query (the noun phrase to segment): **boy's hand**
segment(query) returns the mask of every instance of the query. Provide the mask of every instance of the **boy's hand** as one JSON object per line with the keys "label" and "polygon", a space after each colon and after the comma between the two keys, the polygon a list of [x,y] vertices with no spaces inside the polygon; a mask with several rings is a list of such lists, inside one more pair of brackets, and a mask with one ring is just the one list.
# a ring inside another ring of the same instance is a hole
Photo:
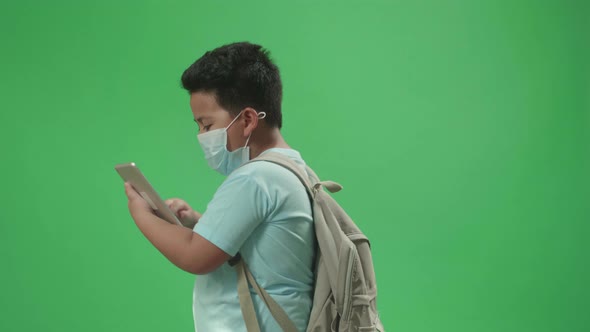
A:
{"label": "boy's hand", "polygon": [[177,198],[166,199],[165,202],[167,205],[185,227],[192,228],[196,225],[201,216],[201,214],[191,208],[184,200]]}
{"label": "boy's hand", "polygon": [[131,214],[134,219],[143,212],[147,212],[152,214],[154,213],[149,204],[137,192],[130,184],[131,183],[125,182],[124,187],[125,185],[125,192],[128,198],[128,207]]}

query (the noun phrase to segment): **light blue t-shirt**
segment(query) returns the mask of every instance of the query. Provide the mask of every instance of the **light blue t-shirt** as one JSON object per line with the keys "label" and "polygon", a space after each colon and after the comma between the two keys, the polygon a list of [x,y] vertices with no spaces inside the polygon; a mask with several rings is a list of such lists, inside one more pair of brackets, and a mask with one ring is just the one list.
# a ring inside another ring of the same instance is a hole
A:
{"label": "light blue t-shirt", "polygon": [[[312,303],[314,276],[314,260],[316,242],[310,202],[304,187],[294,174],[280,166],[269,162],[255,162],[239,168],[230,174],[219,188],[196,226],[193,230],[233,257],[239,251],[257,281],[285,311],[300,331],[304,331],[308,323]],[[213,272],[196,277],[193,295],[193,312],[196,331],[201,332],[247,332],[240,307],[237,290],[237,277],[235,269],[225,263]],[[275,332],[281,330],[267,308],[254,291],[250,288],[261,331]],[[287,155],[304,169],[305,164],[298,152],[291,149],[273,148],[264,152],[272,151]]]}

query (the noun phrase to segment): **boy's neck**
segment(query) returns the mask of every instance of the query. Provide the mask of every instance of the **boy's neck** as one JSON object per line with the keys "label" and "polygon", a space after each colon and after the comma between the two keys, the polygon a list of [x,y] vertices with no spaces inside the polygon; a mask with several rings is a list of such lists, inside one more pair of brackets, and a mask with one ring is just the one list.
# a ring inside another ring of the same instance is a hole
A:
{"label": "boy's neck", "polygon": [[286,142],[282,136],[278,128],[274,128],[267,131],[266,135],[254,138],[251,140],[250,149],[250,159],[254,159],[259,155],[266,150],[273,148],[281,148],[290,149],[290,146]]}

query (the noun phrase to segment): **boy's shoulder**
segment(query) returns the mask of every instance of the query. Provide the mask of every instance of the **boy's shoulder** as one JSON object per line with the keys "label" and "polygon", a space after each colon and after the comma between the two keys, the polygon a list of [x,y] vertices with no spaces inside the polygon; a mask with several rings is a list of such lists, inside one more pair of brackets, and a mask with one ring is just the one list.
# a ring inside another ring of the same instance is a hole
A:
{"label": "boy's shoulder", "polygon": [[[243,177],[247,177],[258,182],[260,181],[265,182],[271,182],[284,180],[286,175],[290,178],[287,174],[292,174],[291,172],[283,167],[273,163],[260,161],[262,162],[251,162],[240,167],[230,174],[228,178]],[[280,153],[285,155],[290,158],[303,167],[305,167],[305,163],[298,151],[292,149],[276,148],[272,148],[264,151],[261,155],[271,152]]]}

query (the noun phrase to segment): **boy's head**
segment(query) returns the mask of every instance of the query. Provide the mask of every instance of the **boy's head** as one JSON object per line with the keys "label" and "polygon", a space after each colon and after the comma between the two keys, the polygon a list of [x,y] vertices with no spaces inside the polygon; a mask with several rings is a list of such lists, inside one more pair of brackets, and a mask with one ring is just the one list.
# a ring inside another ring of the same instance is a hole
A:
{"label": "boy's head", "polygon": [[266,114],[264,121],[267,126],[273,128],[282,128],[281,104],[282,100],[282,85],[278,68],[270,59],[269,52],[259,45],[246,42],[240,42],[222,46],[206,53],[183,72],[181,77],[182,85],[191,95],[191,107],[194,113],[201,113],[202,109],[194,109],[205,102],[213,102],[230,114],[227,118],[233,118],[245,110],[254,114],[262,112]]}

